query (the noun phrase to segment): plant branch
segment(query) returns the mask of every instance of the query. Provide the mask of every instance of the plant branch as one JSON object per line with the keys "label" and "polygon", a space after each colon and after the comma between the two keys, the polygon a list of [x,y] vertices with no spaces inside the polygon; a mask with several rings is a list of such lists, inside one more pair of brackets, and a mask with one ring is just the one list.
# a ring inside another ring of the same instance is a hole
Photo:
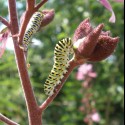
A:
{"label": "plant branch", "polygon": [[36,5],[35,10],[36,11],[38,11],[39,8],[45,4],[48,0],[43,0],[38,4]]}
{"label": "plant branch", "polygon": [[10,25],[8,21],[2,17],[0,15],[0,22],[1,22],[9,28],[10,28]]}
{"label": "plant branch", "polygon": [[35,4],[35,0],[26,0],[26,4],[28,4],[26,6],[27,10],[35,9],[34,8]]}
{"label": "plant branch", "polygon": [[0,121],[1,121],[9,125],[20,125],[15,122],[6,117],[0,113]]}
{"label": "plant branch", "polygon": [[61,80],[61,84],[60,84],[56,87],[55,92],[52,96],[48,97],[40,107],[40,111],[43,112],[48,106],[55,98],[63,86],[65,82],[74,68],[80,64],[81,63],[78,63],[73,60],[72,59],[69,63],[70,65],[68,69],[67,68],[68,72],[63,76],[65,77]]}
{"label": "plant branch", "polygon": [[[18,39],[17,37],[13,37],[14,48],[15,50],[15,54],[18,70],[20,77],[20,78],[24,92],[26,104],[28,112],[29,123],[30,125],[34,125],[36,123],[41,124],[41,116],[38,112],[38,107],[33,91],[30,81],[30,79],[28,73],[26,64],[24,55],[23,51],[19,48]],[[16,5],[16,1],[14,0],[8,0],[9,6],[9,11],[11,26],[11,31],[12,35],[17,34],[18,34],[19,30],[18,22],[17,18]]]}

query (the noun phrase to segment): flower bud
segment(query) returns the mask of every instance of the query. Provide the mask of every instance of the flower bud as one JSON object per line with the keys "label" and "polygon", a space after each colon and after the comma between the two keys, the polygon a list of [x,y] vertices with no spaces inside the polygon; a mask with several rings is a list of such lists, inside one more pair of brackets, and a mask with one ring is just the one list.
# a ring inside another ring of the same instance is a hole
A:
{"label": "flower bud", "polygon": [[[96,28],[91,31],[93,32],[90,32],[87,36],[82,39],[78,40],[74,45],[74,49],[78,51],[76,52],[85,58],[89,58],[90,56],[93,52],[97,44],[99,36],[102,31],[102,29],[104,25],[102,24],[101,24]],[[78,44],[80,45],[77,45]]]}
{"label": "flower bud", "polygon": [[86,36],[92,31],[92,27],[90,23],[90,20],[88,18],[86,19],[80,23],[80,24],[76,30],[74,34],[73,41],[75,42],[79,39],[81,39]]}
{"label": "flower bud", "polygon": [[74,46],[75,57],[77,60],[77,61],[82,59],[85,60],[94,62],[103,60],[105,59],[113,53],[116,47],[119,40],[119,38],[118,37],[112,38],[112,37],[108,35],[110,35],[110,31],[105,31],[107,32],[102,31],[104,24],[101,24],[97,26],[97,27],[93,29],[88,19],[86,19],[79,25],[75,32],[74,37],[74,43],[73,48]]}
{"label": "flower bud", "polygon": [[92,61],[95,62],[96,61],[100,61],[105,59],[113,53],[116,47],[119,40],[119,38],[118,37],[114,38],[107,36],[100,36],[98,40],[98,42],[93,52],[88,60],[88,61]]}
{"label": "flower bud", "polygon": [[50,9],[52,10],[43,10],[42,12],[44,15],[44,17],[41,23],[41,26],[39,27],[43,27],[47,25],[51,22],[52,22],[53,18],[54,20],[55,13],[54,9]]}

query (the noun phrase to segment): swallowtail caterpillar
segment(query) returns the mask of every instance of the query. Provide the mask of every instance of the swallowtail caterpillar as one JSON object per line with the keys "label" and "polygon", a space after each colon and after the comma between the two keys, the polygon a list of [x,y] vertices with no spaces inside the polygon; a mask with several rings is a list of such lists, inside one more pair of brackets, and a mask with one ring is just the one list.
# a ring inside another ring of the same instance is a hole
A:
{"label": "swallowtail caterpillar", "polygon": [[54,54],[54,64],[52,69],[46,81],[45,80],[44,89],[46,95],[51,96],[54,94],[55,87],[59,84],[61,83],[61,79],[63,78],[65,73],[67,73],[67,69],[69,66],[69,55],[72,54],[73,54],[73,44],[71,39],[70,38],[66,38],[62,40],[57,43],[55,47]]}
{"label": "swallowtail caterpillar", "polygon": [[21,48],[26,52],[27,52],[29,43],[32,43],[30,41],[32,37],[39,29],[44,16],[42,12],[35,12],[31,18],[26,29],[23,40],[23,46],[20,46],[20,48]]}

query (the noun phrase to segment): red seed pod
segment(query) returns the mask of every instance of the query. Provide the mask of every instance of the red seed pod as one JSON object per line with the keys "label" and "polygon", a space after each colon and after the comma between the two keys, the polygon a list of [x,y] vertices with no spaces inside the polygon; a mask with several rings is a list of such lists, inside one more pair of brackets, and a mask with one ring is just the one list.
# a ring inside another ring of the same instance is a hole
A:
{"label": "red seed pod", "polygon": [[100,61],[105,59],[113,53],[116,47],[119,40],[119,38],[118,37],[114,38],[107,36],[100,36],[98,40],[98,42],[93,52],[88,60],[90,61],[97,62],[95,61]]}
{"label": "red seed pod", "polygon": [[81,39],[89,34],[92,30],[93,29],[90,23],[90,21],[87,17],[87,19],[83,20],[77,28],[74,34],[73,41],[75,42],[79,39]]}
{"label": "red seed pod", "polygon": [[43,27],[47,25],[51,22],[53,21],[55,14],[55,13],[54,9],[50,9],[52,10],[43,10],[42,12],[44,15],[44,17],[41,23],[41,26],[39,27]]}
{"label": "red seed pod", "polygon": [[[105,59],[113,53],[116,47],[119,40],[119,38],[118,37],[112,38],[110,35],[109,37],[110,33],[111,32],[107,31],[106,32],[102,31],[104,24],[101,24],[96,27],[97,28],[92,29],[91,25],[88,19],[86,19],[79,25],[75,32],[74,37],[74,44],[75,58],[79,60],[84,59],[88,61],[96,62],[97,61],[101,61]],[[88,26],[88,30],[87,28]]]}
{"label": "red seed pod", "polygon": [[[90,56],[93,52],[97,44],[99,36],[102,31],[102,29],[104,25],[102,24],[99,25],[99,26],[92,30],[92,32],[91,32],[85,37],[79,41],[79,39],[74,45],[75,51],[76,49],[77,47],[77,51],[75,52],[79,52],[77,53],[79,54],[85,58],[89,58]],[[78,46],[76,45],[79,44]]]}

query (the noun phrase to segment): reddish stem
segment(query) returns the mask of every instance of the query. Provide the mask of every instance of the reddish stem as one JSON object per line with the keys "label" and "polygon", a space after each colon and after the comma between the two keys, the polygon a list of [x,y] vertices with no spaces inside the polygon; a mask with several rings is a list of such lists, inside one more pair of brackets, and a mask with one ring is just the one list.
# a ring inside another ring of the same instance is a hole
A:
{"label": "reddish stem", "polygon": [[18,124],[17,123],[13,121],[1,114],[0,115],[0,121],[2,121],[7,124],[10,125],[20,125]]}
{"label": "reddish stem", "polygon": [[34,8],[35,4],[35,0],[26,0],[26,4],[28,4],[26,6],[27,10],[35,9]]}
{"label": "reddish stem", "polygon": [[36,11],[38,11],[39,8],[45,4],[48,0],[43,0],[38,4],[36,5],[35,10]]}
{"label": "reddish stem", "polygon": [[[29,124],[32,125],[36,125],[36,123],[38,123],[37,125],[41,125],[41,113],[39,113],[38,109],[38,105],[37,105],[35,97],[33,91],[30,81],[30,79],[27,71],[27,67],[26,65],[23,51],[19,48],[18,42],[18,38],[16,37],[14,37],[13,40],[15,52],[15,54],[18,70],[20,77],[20,78],[24,92],[25,96],[26,104],[28,112]],[[14,0],[8,0],[9,6],[9,10],[11,26],[11,31],[12,35],[17,34],[18,34],[19,30],[17,15],[16,8],[16,1]]]}
{"label": "reddish stem", "polygon": [[41,112],[43,112],[48,106],[55,98],[63,86],[65,82],[74,68],[79,65],[79,63],[74,61],[75,60],[72,60],[68,63],[70,63],[70,67],[69,65],[68,72],[63,76],[65,77],[61,80],[61,84],[58,85],[55,90],[56,90],[54,94],[46,99],[42,105],[40,107]]}
{"label": "reddish stem", "polygon": [[10,28],[10,25],[8,21],[2,17],[0,15],[0,22],[1,22],[9,28]]}

